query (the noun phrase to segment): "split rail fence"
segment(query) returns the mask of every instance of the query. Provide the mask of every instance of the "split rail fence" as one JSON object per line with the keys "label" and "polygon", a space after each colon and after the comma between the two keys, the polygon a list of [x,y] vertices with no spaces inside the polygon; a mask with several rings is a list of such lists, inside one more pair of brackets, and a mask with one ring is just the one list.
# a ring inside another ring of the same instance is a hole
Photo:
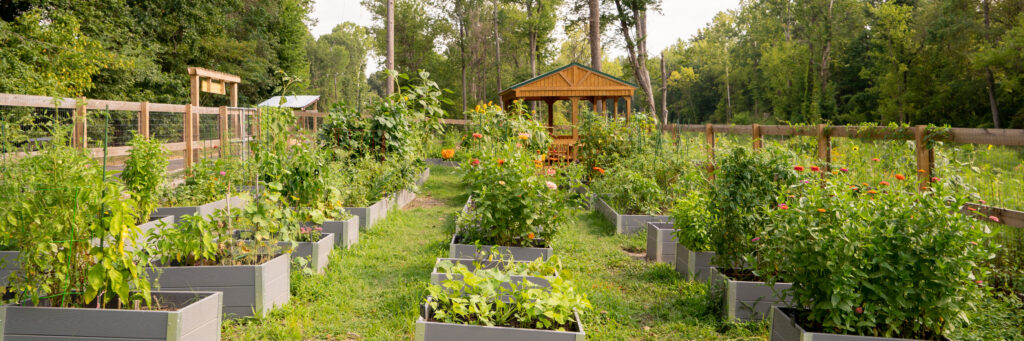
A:
{"label": "split rail fence", "polygon": [[[133,134],[138,134],[163,141],[166,149],[181,156],[172,160],[172,169],[187,168],[204,158],[244,157],[249,151],[248,144],[259,132],[260,109],[240,107],[209,107],[178,104],[119,101],[78,98],[56,98],[45,96],[10,94],[0,94],[0,115],[24,115],[30,112],[52,112],[57,121],[71,125],[71,144],[81,149],[87,149],[93,157],[103,157],[104,146],[96,146],[97,142],[107,141],[107,157],[116,158],[128,156],[131,149],[127,144]],[[298,129],[316,131],[327,114],[317,112],[295,111]],[[105,119],[99,114],[104,112],[118,118],[117,123],[104,126]],[[29,152],[14,153],[20,155]]]}

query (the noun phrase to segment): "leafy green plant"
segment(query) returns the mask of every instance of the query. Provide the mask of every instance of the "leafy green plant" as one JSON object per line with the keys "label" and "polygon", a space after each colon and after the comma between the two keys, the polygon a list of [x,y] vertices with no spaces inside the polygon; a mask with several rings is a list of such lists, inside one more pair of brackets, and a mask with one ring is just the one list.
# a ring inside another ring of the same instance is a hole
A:
{"label": "leafy green plant", "polygon": [[236,191],[236,187],[252,183],[249,169],[239,161],[235,159],[222,158],[214,160],[205,159],[195,164],[190,172],[186,175],[182,184],[172,189],[164,191],[160,201],[161,205],[170,207],[203,205],[215,201],[225,199],[225,195],[233,195]]}
{"label": "leafy green plant", "polygon": [[568,191],[560,190],[556,182],[557,177],[566,175],[554,169],[546,170],[540,167],[537,155],[511,142],[490,145],[476,158],[466,162],[464,181],[470,184],[472,201],[470,209],[459,215],[457,225],[463,242],[477,242],[505,246],[533,246],[549,241],[561,227],[572,221]]}
{"label": "leafy green plant", "polygon": [[936,182],[922,192],[913,180],[887,179],[867,185],[852,183],[842,173],[824,183],[810,182],[794,185],[781,197],[779,205],[769,211],[770,227],[747,244],[757,246],[757,257],[751,258],[759,273],[770,282],[792,282],[794,287],[784,293],[793,299],[794,306],[811,308],[797,315],[814,330],[844,334],[936,340],[964,320],[982,298],[987,269],[980,265],[993,253],[984,245],[989,231],[984,224],[958,212],[968,198],[958,186],[948,182]]}
{"label": "leafy green plant", "polygon": [[712,248],[711,239],[709,234],[711,227],[716,224],[715,218],[709,210],[709,198],[707,194],[699,191],[691,191],[685,196],[676,200],[671,216],[673,220],[674,234],[679,243],[686,246],[690,251],[710,251]]}
{"label": "leafy green plant", "polygon": [[663,192],[654,179],[647,177],[642,174],[627,167],[617,167],[599,175],[590,188],[596,193],[599,193],[604,200],[622,214],[634,214],[657,215],[663,213],[661,205],[664,196]]}
{"label": "leafy green plant", "polygon": [[122,197],[123,186],[105,178],[103,168],[83,152],[66,146],[58,131],[54,144],[5,168],[4,178],[18,180],[16,185],[5,184],[0,233],[8,247],[19,250],[21,270],[10,278],[10,290],[17,300],[29,300],[36,304],[46,297],[59,307],[106,306],[113,301],[118,307],[131,306],[136,302],[150,303],[149,285],[144,268],[147,262],[145,254],[136,250],[135,239],[138,233],[135,199]]}
{"label": "leafy green plant", "polygon": [[795,171],[789,167],[787,153],[775,147],[768,147],[756,152],[750,151],[743,147],[737,147],[730,150],[728,154],[720,158],[714,173],[716,177],[709,191],[708,209],[715,223],[709,228],[710,244],[716,253],[715,264],[723,268],[738,268],[754,251],[756,247],[750,240],[760,235],[768,222],[767,213],[777,205],[776,199],[781,191],[796,181]]}
{"label": "leafy green plant", "polygon": [[511,274],[493,269],[480,269],[470,272],[465,266],[452,266],[445,269],[449,279],[461,274],[461,280],[444,280],[441,285],[431,285],[428,290],[431,296],[426,302],[432,313],[430,319],[445,323],[510,327],[566,331],[580,329],[573,324],[576,311],[588,311],[592,305],[582,293],[577,292],[572,282],[559,277],[549,277],[550,289],[542,289],[527,280],[517,283],[511,281]]}
{"label": "leafy green plant", "polygon": [[140,135],[135,135],[129,144],[132,148],[128,158],[125,162],[123,171],[120,177],[138,204],[139,222],[144,223],[149,221],[150,215],[158,206],[159,192],[166,178],[166,170],[169,163],[167,156],[168,152],[159,140],[152,140]]}

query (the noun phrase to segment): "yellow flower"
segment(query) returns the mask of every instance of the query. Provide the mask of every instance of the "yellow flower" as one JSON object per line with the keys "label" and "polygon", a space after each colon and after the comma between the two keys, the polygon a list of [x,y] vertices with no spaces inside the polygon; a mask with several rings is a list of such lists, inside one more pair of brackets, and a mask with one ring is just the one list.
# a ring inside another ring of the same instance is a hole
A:
{"label": "yellow flower", "polygon": [[853,149],[855,151],[859,150],[859,147],[858,146],[854,146]]}
{"label": "yellow flower", "polygon": [[989,144],[987,148],[988,150],[992,150],[993,149],[993,145]]}

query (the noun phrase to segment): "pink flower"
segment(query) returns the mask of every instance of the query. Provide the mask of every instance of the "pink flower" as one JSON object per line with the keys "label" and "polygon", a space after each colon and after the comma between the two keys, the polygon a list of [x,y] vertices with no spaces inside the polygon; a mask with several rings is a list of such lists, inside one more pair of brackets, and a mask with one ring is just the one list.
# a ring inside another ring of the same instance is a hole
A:
{"label": "pink flower", "polygon": [[521,148],[523,147],[521,143],[517,143],[516,146],[517,148]]}
{"label": "pink flower", "polygon": [[807,184],[811,183],[810,182],[809,180],[802,180],[802,183]]}
{"label": "pink flower", "polygon": [[757,242],[762,238],[758,237],[755,237],[751,239],[751,242]]}
{"label": "pink flower", "polygon": [[478,165],[480,164],[480,160],[475,158],[471,161],[471,165]]}
{"label": "pink flower", "polygon": [[782,210],[787,210],[790,208],[785,204],[783,203],[778,205],[778,208]]}
{"label": "pink flower", "polygon": [[937,182],[941,179],[937,177],[932,177],[931,180],[933,182]]}
{"label": "pink flower", "polygon": [[226,172],[225,171],[221,171],[219,174],[222,176],[226,175]]}
{"label": "pink flower", "polygon": [[979,203],[984,204],[986,204],[986,201],[984,200],[979,200]]}
{"label": "pink flower", "polygon": [[843,172],[849,172],[849,169],[845,168],[840,168],[840,171]]}
{"label": "pink flower", "polygon": [[994,216],[990,216],[988,217],[991,221],[995,222],[999,222],[1000,221],[998,217]]}
{"label": "pink flower", "polygon": [[863,308],[861,307],[857,307],[856,306],[855,311],[858,314],[862,314],[863,312]]}
{"label": "pink flower", "polygon": [[548,188],[552,190],[556,190],[558,187],[556,184],[550,181],[547,181],[546,184],[547,188]]}
{"label": "pink flower", "polygon": [[554,176],[556,174],[556,170],[554,168],[551,168],[547,169],[547,175],[552,176]]}
{"label": "pink flower", "polygon": [[483,135],[479,133],[473,133],[472,136],[474,138],[479,139],[483,137]]}

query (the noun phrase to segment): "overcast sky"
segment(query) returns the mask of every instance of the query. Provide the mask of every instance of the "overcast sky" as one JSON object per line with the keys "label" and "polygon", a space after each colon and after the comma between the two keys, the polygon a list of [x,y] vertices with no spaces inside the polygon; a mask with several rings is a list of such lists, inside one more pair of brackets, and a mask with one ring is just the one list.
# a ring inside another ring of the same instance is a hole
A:
{"label": "overcast sky", "polygon": [[[716,13],[724,10],[737,8],[740,0],[663,0],[662,13],[650,13],[648,20],[648,49],[652,56],[657,54],[680,39],[686,39],[690,37],[712,20]],[[311,28],[312,34],[317,37],[330,32],[337,24],[348,21],[365,26],[372,25],[372,15],[361,5],[359,0],[317,0],[314,5],[312,17],[317,20],[317,24]],[[624,51],[609,50],[608,53],[613,56],[624,56]],[[377,63],[369,63],[371,69]]]}

